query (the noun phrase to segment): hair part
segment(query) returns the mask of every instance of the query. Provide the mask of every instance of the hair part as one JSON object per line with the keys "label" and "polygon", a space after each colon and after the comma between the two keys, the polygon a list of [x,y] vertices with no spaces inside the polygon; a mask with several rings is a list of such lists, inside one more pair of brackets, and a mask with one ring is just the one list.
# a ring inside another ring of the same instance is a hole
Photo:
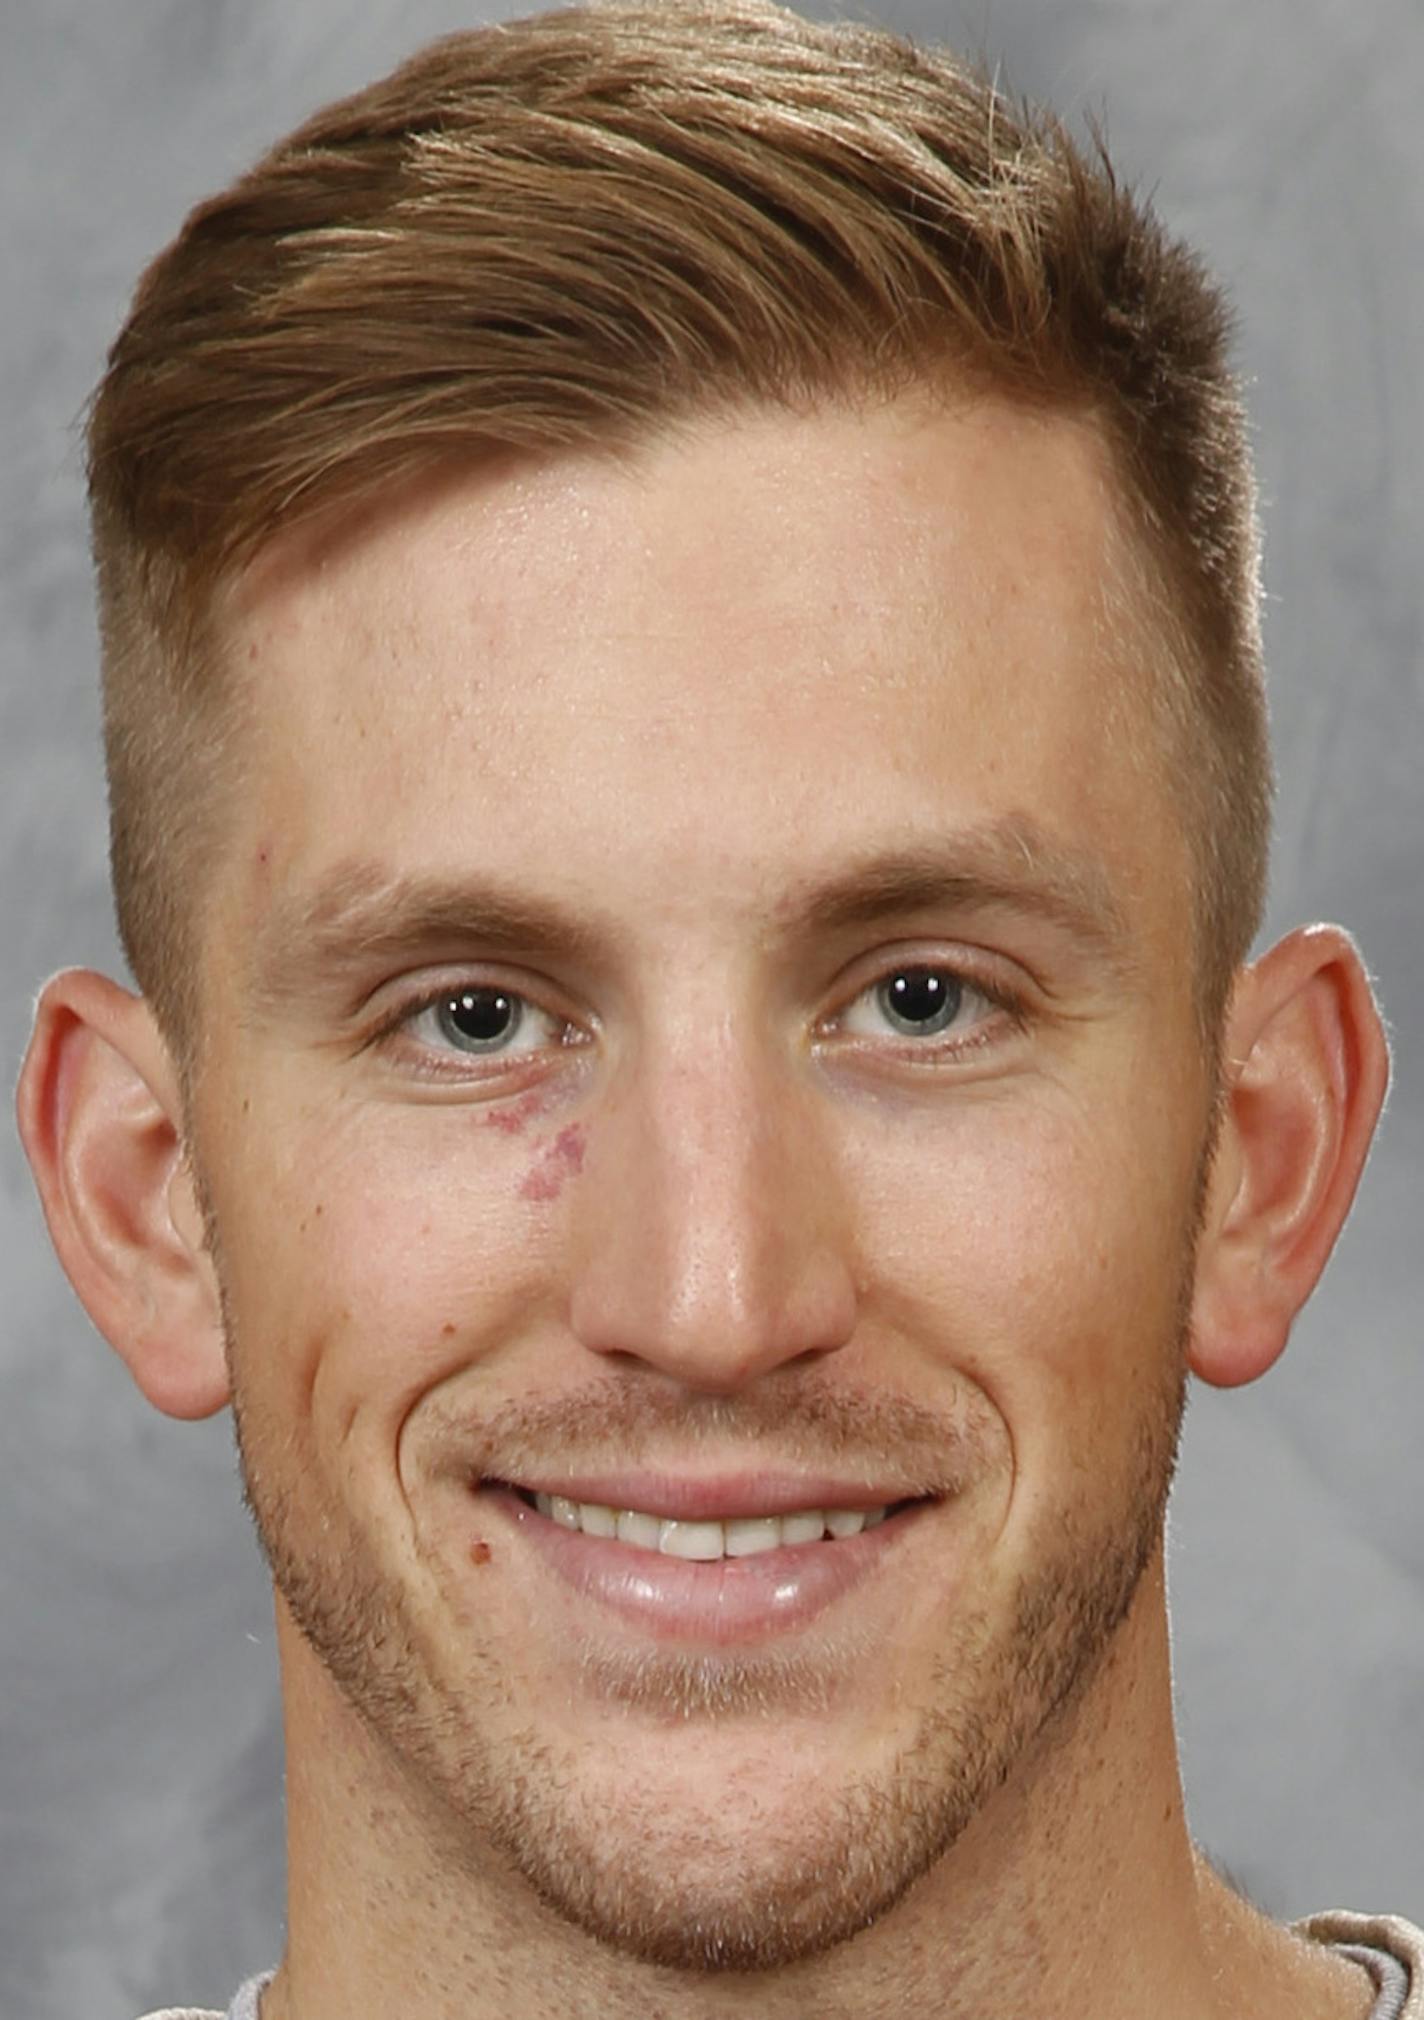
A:
{"label": "hair part", "polygon": [[1264,906],[1271,784],[1261,671],[1255,494],[1224,301],[1194,256],[1119,182],[1100,139],[1084,151],[1048,113],[1010,103],[972,67],[879,29],[812,24],[764,0],[613,0],[450,36],[307,122],[223,193],[200,205],[142,278],[89,414],[89,472],[103,651],[113,876],[120,931],[134,974],[181,1057],[195,1033],[198,896],[218,841],[234,699],[210,627],[214,594],[279,533],[321,513],[352,508],[442,461],[618,444],[720,407],[877,401],[938,380],[1093,417],[1118,470],[1139,610],[1197,872],[1199,1020],[1210,1041]]}

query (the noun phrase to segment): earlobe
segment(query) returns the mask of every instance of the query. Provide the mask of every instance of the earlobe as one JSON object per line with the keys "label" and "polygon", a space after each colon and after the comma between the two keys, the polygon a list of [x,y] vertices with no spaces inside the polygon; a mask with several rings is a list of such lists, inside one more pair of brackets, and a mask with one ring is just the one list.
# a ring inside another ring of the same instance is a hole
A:
{"label": "earlobe", "polygon": [[1193,1372],[1216,1386],[1238,1386],[1265,1373],[1284,1349],[1293,1320],[1314,1288],[1354,1199],[1387,1087],[1389,1064],[1385,1034],[1366,971],[1353,941],[1337,927],[1319,926],[1297,930],[1241,974],[1229,1016],[1225,1044],[1223,1109],[1198,1258],[1189,1359]]}
{"label": "earlobe", "polygon": [[89,1316],[121,1356],[147,1399],[169,1416],[190,1419],[212,1415],[229,1401],[217,1284],[184,1154],[179,1088],[168,1052],[145,1001],[93,971],[68,970],[52,979],[41,995],[17,1093],[17,1117],[55,1249]]}

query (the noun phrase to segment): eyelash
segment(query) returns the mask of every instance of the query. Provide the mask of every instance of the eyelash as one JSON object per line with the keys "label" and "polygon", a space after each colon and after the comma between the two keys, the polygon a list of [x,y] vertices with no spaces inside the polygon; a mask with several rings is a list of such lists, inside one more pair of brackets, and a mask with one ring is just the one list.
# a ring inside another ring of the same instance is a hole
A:
{"label": "eyelash", "polygon": [[[976,972],[970,964],[910,960],[891,965],[859,989],[833,1021],[839,1026],[864,1001],[897,976],[916,973],[948,978],[965,996],[976,997],[999,1017],[982,1016],[962,1033],[917,1038],[909,1034],[899,1034],[898,1056],[904,1063],[932,1067],[946,1059],[954,1060],[992,1044],[1003,1037],[1003,1022],[1014,1032],[1021,1032],[1028,1023],[1025,998],[1001,981]],[[878,1050],[884,1041],[867,1038],[858,1042]],[[853,1034],[848,1042],[858,1043]]]}
{"label": "eyelash", "polygon": [[[899,1061],[925,1067],[963,1057],[1001,1039],[1004,1023],[1015,1033],[1025,1030],[1028,1020],[1025,998],[997,978],[989,978],[969,963],[904,960],[885,968],[861,987],[829,1023],[838,1028],[854,1009],[899,974],[928,973],[948,979],[968,996],[976,997],[998,1016],[983,1016],[962,1035],[918,1039],[905,1033],[891,1042]],[[361,1050],[389,1051],[420,1017],[465,990],[496,990],[562,1027],[557,1045],[575,1050],[583,1040],[569,1038],[579,1027],[544,1008],[526,992],[487,979],[461,975],[396,1006],[363,1043]],[[536,1060],[550,1048],[538,1046],[525,1053],[425,1053],[418,1069],[429,1078],[463,1080],[492,1078],[518,1063]],[[851,1034],[846,1041],[858,1050],[884,1051],[884,1041]]]}
{"label": "eyelash", "polygon": [[[361,1050],[388,1051],[422,1016],[467,990],[484,992],[494,990],[562,1026],[561,1043],[574,1050],[567,1035],[578,1028],[569,1020],[559,1018],[556,1012],[544,1010],[529,993],[488,980],[464,975],[397,1005],[363,1043]],[[491,1077],[499,1070],[507,1073],[512,1063],[538,1057],[545,1048],[514,1054],[496,1052],[461,1054],[453,1048],[447,1054],[431,1053],[422,1058],[420,1070],[432,1078],[454,1078],[465,1081],[472,1078]],[[482,1062],[487,1062],[488,1072],[482,1075],[478,1070]]]}

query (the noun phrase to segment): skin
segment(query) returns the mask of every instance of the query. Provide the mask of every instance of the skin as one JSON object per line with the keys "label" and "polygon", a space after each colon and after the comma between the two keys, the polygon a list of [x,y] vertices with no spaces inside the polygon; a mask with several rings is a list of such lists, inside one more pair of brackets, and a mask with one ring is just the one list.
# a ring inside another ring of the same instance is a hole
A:
{"label": "skin", "polygon": [[[915,2015],[1187,2020],[1367,2014],[1365,1974],[1263,1921],[1212,1875],[1186,1834],[1173,1730],[1161,1526],[1188,1372],[1231,1385],[1273,1362],[1348,1210],[1385,1084],[1384,1043],[1357,953],[1334,928],[1294,934],[1238,978],[1221,1108],[1195,1032],[1190,859],[1134,681],[1107,628],[1110,478],[1090,428],[994,404],[752,414],[603,456],[436,477],[332,535],[287,537],[227,597],[222,623],[253,707],[202,957],[203,1044],[187,1110],[144,1004],[94,975],[59,977],[44,997],[19,1108],[57,1244],[84,1299],[158,1408],[189,1417],[234,1404],[248,1500],[274,1573],[288,1751],[290,1943],[262,2020],[336,2020],[337,2015]],[[735,1650],[657,1644],[553,1583],[518,1534],[482,1522],[465,1476],[605,1464],[610,1455],[675,1471],[793,1463],[941,1492],[865,1587],[803,1629]],[[837,925],[807,921],[804,894],[875,850],[981,844],[1001,832],[997,897],[967,887]],[[409,877],[556,903],[580,928],[569,945],[492,941],[456,903],[400,945],[385,931]],[[417,1005],[469,981],[496,981],[533,1005],[511,1057],[470,1061]],[[915,962],[965,978],[959,1025],[930,1044],[889,1027],[872,985]],[[1070,861],[1098,931],[1036,908],[1037,849]]]}

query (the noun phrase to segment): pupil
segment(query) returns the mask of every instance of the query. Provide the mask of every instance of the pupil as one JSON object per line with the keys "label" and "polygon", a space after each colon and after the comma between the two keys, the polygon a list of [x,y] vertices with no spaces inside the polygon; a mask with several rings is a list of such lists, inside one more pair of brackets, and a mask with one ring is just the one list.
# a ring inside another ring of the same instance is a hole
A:
{"label": "pupil", "polygon": [[899,972],[882,985],[885,1005],[893,1021],[915,1030],[942,1029],[954,1020],[962,999],[962,986],[953,979],[935,971],[923,969],[913,969]]}
{"label": "pupil", "polygon": [[488,1046],[511,1034],[519,1022],[519,1008],[513,998],[495,989],[470,989],[448,998],[442,1006],[442,1020],[450,1037],[472,1046]]}

